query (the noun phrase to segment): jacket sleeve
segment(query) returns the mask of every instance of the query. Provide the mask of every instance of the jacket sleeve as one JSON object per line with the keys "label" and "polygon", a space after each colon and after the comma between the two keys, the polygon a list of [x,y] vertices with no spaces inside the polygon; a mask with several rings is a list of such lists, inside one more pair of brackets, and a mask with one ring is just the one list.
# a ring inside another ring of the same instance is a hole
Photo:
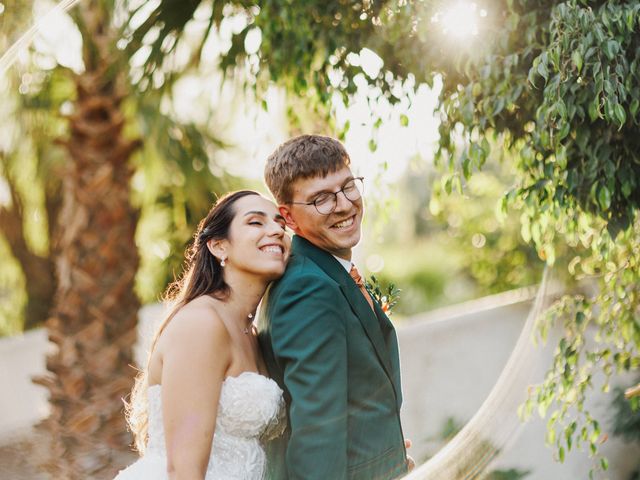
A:
{"label": "jacket sleeve", "polygon": [[287,469],[290,479],[320,480],[341,480],[347,478],[347,345],[344,318],[346,305],[341,302],[342,294],[337,285],[320,277],[310,275],[285,284],[274,300],[270,314],[272,343],[275,355],[284,370],[284,381],[291,398],[289,416],[291,433],[286,456]]}

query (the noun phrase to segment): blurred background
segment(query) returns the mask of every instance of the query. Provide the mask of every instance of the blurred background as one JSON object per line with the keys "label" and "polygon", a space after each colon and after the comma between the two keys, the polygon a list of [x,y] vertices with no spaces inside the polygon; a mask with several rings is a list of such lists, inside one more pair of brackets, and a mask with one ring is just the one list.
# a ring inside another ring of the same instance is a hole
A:
{"label": "blurred background", "polygon": [[[568,300],[549,317],[550,343],[535,358],[540,388],[530,395],[543,417],[552,403],[560,412],[558,424],[537,419],[528,424],[525,434],[478,477],[576,480],[594,474],[621,480],[640,478],[640,420],[636,401],[625,400],[622,390],[637,381],[639,331],[636,193],[625,194],[632,217],[612,216],[617,190],[590,184],[576,189],[595,198],[595,207],[567,201],[556,191],[536,197],[536,189],[564,182],[568,146],[553,144],[552,159],[525,150],[541,128],[534,113],[547,99],[534,82],[550,76],[538,57],[554,44],[542,34],[529,36],[531,51],[507,43],[525,25],[553,35],[559,20],[548,12],[557,2],[406,2],[329,2],[325,12],[321,4],[218,2],[67,1],[68,13],[49,0],[0,2],[0,191],[0,365],[4,402],[0,402],[0,477],[5,478],[49,478],[35,466],[43,462],[51,478],[106,478],[132,459],[120,401],[132,384],[136,331],[147,334],[163,313],[159,301],[165,287],[181,273],[184,252],[196,227],[219,194],[247,187],[269,195],[262,178],[266,158],[282,141],[301,133],[319,133],[341,138],[351,156],[353,171],[365,177],[365,232],[354,261],[385,292],[392,286],[401,290],[392,317],[400,333],[406,401],[403,415],[420,463],[432,456],[473,416],[497,380],[524,325],[546,264],[554,268],[557,300],[567,291],[597,307],[577,307]],[[600,121],[630,144],[637,124],[637,85],[622,100],[624,121],[615,109]],[[500,71],[514,67],[494,45],[520,53],[524,76],[499,78],[468,51]],[[627,22],[629,39],[638,34],[638,2],[620,2],[619,22]],[[610,59],[638,63],[637,40],[620,39]],[[546,371],[568,369],[566,389],[543,382]],[[503,106],[481,104],[490,80]],[[626,323],[599,322],[599,306],[624,318]],[[603,371],[579,370],[579,354]],[[467,116],[464,91],[478,99]],[[606,2],[596,2],[601,21],[607,23]],[[583,440],[582,450],[569,454],[574,436]],[[589,331],[580,326],[580,314],[594,319]],[[618,190],[635,189],[614,173]],[[431,48],[422,58],[408,43]],[[586,337],[595,339],[592,351],[581,351]],[[408,30],[409,19],[430,28]],[[588,276],[611,273],[604,284]],[[565,138],[580,143],[580,125],[575,132]],[[616,284],[627,294],[608,296]],[[566,2],[578,11],[584,2]]]}

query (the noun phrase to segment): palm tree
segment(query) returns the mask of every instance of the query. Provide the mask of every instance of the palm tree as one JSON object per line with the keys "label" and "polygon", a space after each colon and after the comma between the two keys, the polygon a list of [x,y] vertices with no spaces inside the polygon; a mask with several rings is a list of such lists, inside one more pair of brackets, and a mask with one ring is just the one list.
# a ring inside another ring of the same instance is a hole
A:
{"label": "palm tree", "polygon": [[74,77],[76,94],[73,113],[69,117],[69,137],[61,140],[69,154],[62,184],[62,207],[53,231],[52,250],[56,265],[58,282],[53,309],[46,323],[50,339],[58,348],[47,358],[47,368],[52,374],[38,380],[50,391],[51,416],[42,423],[51,436],[50,457],[44,466],[56,479],[97,478],[112,476],[114,467],[123,462],[114,462],[114,455],[126,451],[130,441],[125,427],[122,399],[127,395],[135,372],[132,368],[132,347],[135,341],[139,301],[134,292],[134,279],[140,262],[134,238],[138,215],[130,202],[132,169],[129,160],[140,141],[126,138],[123,132],[126,120],[121,103],[126,94],[126,65],[116,47],[117,33],[111,24],[112,1],[90,0],[75,11],[75,19],[83,37],[83,57],[85,70]]}

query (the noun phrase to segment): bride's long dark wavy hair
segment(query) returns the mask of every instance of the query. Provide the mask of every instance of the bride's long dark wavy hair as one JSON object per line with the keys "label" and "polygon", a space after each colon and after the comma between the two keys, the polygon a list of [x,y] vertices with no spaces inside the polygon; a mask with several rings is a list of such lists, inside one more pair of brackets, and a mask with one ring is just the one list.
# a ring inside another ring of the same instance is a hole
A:
{"label": "bride's long dark wavy hair", "polygon": [[[209,240],[217,240],[228,239],[230,226],[236,214],[234,204],[243,197],[261,194],[248,190],[241,190],[224,195],[218,200],[198,226],[193,242],[186,252],[182,276],[168,287],[162,301],[171,302],[172,308],[157,330],[155,334],[149,354],[150,358],[159,337],[166,326],[181,308],[194,299],[204,295],[210,295],[221,300],[227,298],[230,292],[229,287],[224,281],[223,270],[219,262],[208,249],[207,244]],[[134,436],[134,444],[140,454],[144,453],[148,438],[148,403],[147,399],[148,381],[148,366],[136,377],[130,400],[126,405],[127,423]]]}

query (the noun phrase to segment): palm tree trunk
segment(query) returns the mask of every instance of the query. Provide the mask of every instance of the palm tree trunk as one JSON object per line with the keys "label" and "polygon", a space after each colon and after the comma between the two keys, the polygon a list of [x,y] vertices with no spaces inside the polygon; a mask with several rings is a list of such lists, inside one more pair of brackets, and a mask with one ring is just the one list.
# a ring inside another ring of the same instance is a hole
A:
{"label": "palm tree trunk", "polygon": [[120,466],[130,460],[130,439],[125,426],[122,400],[130,390],[135,372],[132,367],[132,347],[135,341],[139,302],[134,292],[134,280],[139,262],[134,236],[139,214],[130,202],[131,167],[128,160],[140,142],[126,139],[123,133],[125,118],[120,104],[126,92],[126,62],[118,63],[119,50],[115,48],[115,36],[110,23],[109,7],[98,1],[89,0],[75,16],[83,36],[85,71],[75,77],[77,95],[74,112],[69,119],[70,137],[62,141],[69,153],[69,160],[63,180],[63,203],[53,234],[52,251],[56,261],[57,289],[52,314],[46,323],[50,339],[57,347],[57,351],[48,357],[47,365],[50,375],[37,381],[49,387],[51,415],[42,425],[51,435],[50,457],[44,466],[55,479],[110,478]]}

